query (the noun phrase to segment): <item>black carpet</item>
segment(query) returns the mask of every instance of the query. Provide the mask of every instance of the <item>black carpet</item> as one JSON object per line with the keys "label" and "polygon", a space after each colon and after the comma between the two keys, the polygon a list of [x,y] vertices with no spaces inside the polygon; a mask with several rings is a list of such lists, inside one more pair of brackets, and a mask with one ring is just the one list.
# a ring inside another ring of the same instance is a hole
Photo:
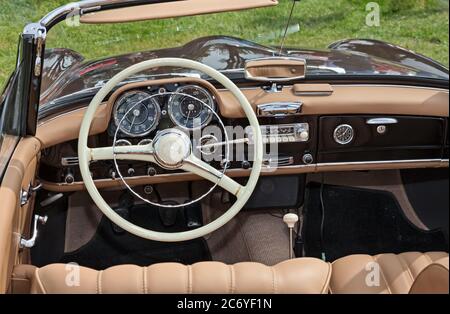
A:
{"label": "black carpet", "polygon": [[438,230],[424,231],[411,224],[405,217],[393,195],[389,192],[328,185],[324,185],[323,192],[323,197],[325,209],[325,218],[323,226],[323,248],[320,235],[322,212],[320,198],[320,184],[313,183],[309,185],[305,206],[305,220],[303,230],[306,256],[320,257],[324,251],[327,261],[333,261],[341,257],[353,254],[367,254],[374,255],[382,253],[398,253],[410,251],[448,251],[448,244],[442,231]]}
{"label": "black carpet", "polygon": [[[203,238],[182,242],[169,243],[146,240],[128,233],[129,232],[118,233],[113,229],[110,221],[105,217],[103,217],[94,237],[85,245],[76,251],[64,254],[60,262],[64,263],[75,262],[82,266],[93,268],[99,270],[107,268],[112,266],[124,264],[132,264],[142,266],[148,266],[155,263],[166,262],[177,262],[185,264],[192,264],[199,261],[212,260],[206,242]],[[141,205],[132,207],[128,220],[142,227],[157,231],[171,232],[186,231],[185,220],[181,212],[178,213],[176,223],[170,227],[163,227],[158,213],[158,209],[150,206]]]}
{"label": "black carpet", "polygon": [[[44,208],[38,207],[34,213],[42,216],[47,215],[48,219],[45,226],[40,225],[37,239],[35,245],[31,250],[31,261],[34,266],[41,267],[59,261],[64,254],[65,236],[65,224],[67,215],[68,197],[63,197]],[[39,194],[36,203],[39,204],[42,200],[44,194]],[[31,227],[33,226],[33,221]]]}

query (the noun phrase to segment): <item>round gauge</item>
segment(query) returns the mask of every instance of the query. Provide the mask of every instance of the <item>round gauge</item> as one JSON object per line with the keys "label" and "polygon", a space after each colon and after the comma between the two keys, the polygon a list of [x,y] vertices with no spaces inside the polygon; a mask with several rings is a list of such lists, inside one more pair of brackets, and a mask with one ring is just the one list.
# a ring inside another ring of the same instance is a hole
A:
{"label": "round gauge", "polygon": [[156,128],[159,122],[161,111],[158,101],[154,98],[149,98],[152,96],[145,92],[137,91],[133,91],[124,94],[116,101],[114,109],[114,118],[116,126],[125,134],[132,137],[142,136],[146,135]]}
{"label": "round gauge", "polygon": [[353,127],[347,124],[344,124],[337,126],[334,131],[333,136],[336,143],[343,145],[350,143],[353,140],[354,136],[354,132]]}
{"label": "round gauge", "polygon": [[212,97],[206,89],[193,85],[189,85],[178,88],[169,100],[168,107],[168,113],[173,123],[185,129],[189,129],[191,130],[200,128],[208,124],[211,120],[213,116],[213,112],[210,109],[215,110],[215,105]]}

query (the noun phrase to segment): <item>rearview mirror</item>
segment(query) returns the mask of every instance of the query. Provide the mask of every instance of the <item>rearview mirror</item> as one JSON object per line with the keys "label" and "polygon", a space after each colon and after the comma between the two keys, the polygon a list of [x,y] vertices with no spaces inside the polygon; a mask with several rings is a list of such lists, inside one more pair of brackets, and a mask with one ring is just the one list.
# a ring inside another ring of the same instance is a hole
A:
{"label": "rearview mirror", "polygon": [[245,65],[245,75],[246,79],[258,81],[269,81],[273,82],[282,81],[288,81],[302,79],[305,77],[306,67],[306,62],[304,59],[283,57],[272,57],[270,58],[264,58],[247,61]]}

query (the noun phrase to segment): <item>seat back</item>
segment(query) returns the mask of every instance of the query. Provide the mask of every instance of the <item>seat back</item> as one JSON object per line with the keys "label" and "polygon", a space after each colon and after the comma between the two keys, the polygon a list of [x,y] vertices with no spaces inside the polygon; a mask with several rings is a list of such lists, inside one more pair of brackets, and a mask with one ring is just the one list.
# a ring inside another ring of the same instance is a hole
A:
{"label": "seat back", "polygon": [[449,259],[448,257],[431,264],[422,271],[418,276],[412,286],[409,293],[414,294],[449,294]]}
{"label": "seat back", "polygon": [[32,293],[82,293],[91,294],[114,293],[174,293],[178,294],[187,293],[219,293],[223,294],[230,293],[252,294],[257,293],[327,293],[329,281],[331,276],[331,265],[318,259],[310,258],[299,258],[282,262],[272,267],[257,263],[247,262],[230,265],[217,262],[202,262],[187,266],[176,263],[164,263],[143,267],[132,265],[122,265],[113,267],[100,271],[68,264],[52,264],[36,270],[32,282]]}
{"label": "seat back", "polygon": [[[433,293],[437,291],[445,291],[443,288],[446,284],[448,292],[448,253],[444,252],[430,252],[426,253],[412,252],[397,254],[382,254],[374,256],[366,255],[352,255],[336,260],[332,265],[333,271],[332,278],[330,282],[330,291],[333,293],[341,293],[396,294],[406,294],[410,292],[422,292],[429,291]],[[446,262],[447,270],[442,269]]]}

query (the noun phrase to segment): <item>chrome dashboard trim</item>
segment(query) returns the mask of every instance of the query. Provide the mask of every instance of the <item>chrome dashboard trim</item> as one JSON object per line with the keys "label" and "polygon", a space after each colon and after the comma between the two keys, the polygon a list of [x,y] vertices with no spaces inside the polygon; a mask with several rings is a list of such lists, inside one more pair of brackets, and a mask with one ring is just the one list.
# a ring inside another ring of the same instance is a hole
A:
{"label": "chrome dashboard trim", "polygon": [[398,122],[399,121],[395,118],[384,117],[381,117],[377,118],[366,119],[366,124],[371,125],[380,125],[397,124]]}
{"label": "chrome dashboard trim", "polygon": [[[333,84],[330,86],[343,87],[381,87],[398,88],[402,88],[421,89],[439,91],[449,93],[449,89],[430,87],[418,86],[404,85],[394,84],[396,85],[386,84]],[[244,90],[254,90],[261,89],[261,86],[255,86],[253,87],[242,87],[239,89]],[[288,85],[283,85],[283,89],[284,88],[288,89],[293,87],[292,83]],[[218,91],[226,92],[228,90],[224,88],[217,88],[217,92]],[[306,94],[302,96],[310,96]],[[330,96],[333,94],[331,92]]]}
{"label": "chrome dashboard trim", "polygon": [[372,161],[350,162],[340,162],[319,163],[315,165],[318,167],[328,166],[332,166],[349,165],[347,166],[356,165],[362,165],[393,164],[415,163],[448,163],[450,159],[412,159],[410,160],[394,160],[376,161]]}
{"label": "chrome dashboard trim", "polygon": [[299,101],[295,102],[287,102],[281,101],[279,102],[274,102],[257,105],[257,116],[274,117],[279,117],[300,114],[303,103]]}
{"label": "chrome dashboard trim", "polygon": [[[286,166],[276,168],[272,167],[263,167],[261,173],[262,176],[303,173],[310,173],[342,171],[374,170],[395,169],[399,167],[398,169],[417,168],[449,168],[449,159],[414,159],[412,160],[396,160],[356,162],[317,163],[317,164]],[[186,179],[192,180],[191,174],[183,172],[178,173],[162,174],[152,176],[139,176],[127,178],[130,182],[140,180],[148,180],[148,183],[169,182],[182,182]],[[81,190],[84,188],[84,184],[81,180],[70,184],[49,182],[44,180],[40,180],[46,190],[53,191],[66,190],[64,191]],[[247,169],[231,169],[227,170],[227,175],[231,177],[245,177],[250,172],[251,168]],[[106,184],[111,183],[110,187],[117,186],[122,186],[116,180],[106,179],[97,179],[93,181],[97,184]],[[343,167],[340,169],[326,170],[330,167],[336,168]],[[380,166],[380,168],[374,169],[369,166]],[[393,167],[386,167],[391,164]],[[347,168],[352,166],[352,170]],[[386,165],[385,169],[382,165]],[[409,165],[403,167],[401,165]],[[170,181],[171,178],[175,180]]]}

